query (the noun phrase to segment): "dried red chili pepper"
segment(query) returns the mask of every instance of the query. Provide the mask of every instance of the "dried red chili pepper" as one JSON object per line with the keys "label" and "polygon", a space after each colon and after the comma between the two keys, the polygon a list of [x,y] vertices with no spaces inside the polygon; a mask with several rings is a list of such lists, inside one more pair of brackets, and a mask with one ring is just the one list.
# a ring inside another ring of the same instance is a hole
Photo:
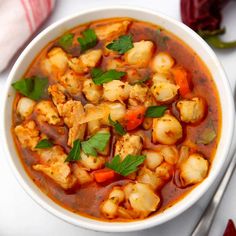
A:
{"label": "dried red chili pepper", "polygon": [[236,236],[236,231],[233,221],[230,219],[227,224],[227,226],[223,235],[224,236]]}
{"label": "dried red chili pepper", "polygon": [[236,41],[230,42],[223,42],[219,37],[219,35],[224,33],[226,29],[221,29],[220,26],[222,18],[221,12],[223,8],[230,0],[181,0],[181,13],[182,21],[187,25],[194,30],[208,42],[212,46],[218,48],[229,48],[236,47]]}
{"label": "dried red chili pepper", "polygon": [[221,20],[222,20],[221,11],[224,6],[230,1],[228,0],[181,0],[181,13],[182,21],[191,28],[196,31],[201,30],[216,30],[220,28]]}

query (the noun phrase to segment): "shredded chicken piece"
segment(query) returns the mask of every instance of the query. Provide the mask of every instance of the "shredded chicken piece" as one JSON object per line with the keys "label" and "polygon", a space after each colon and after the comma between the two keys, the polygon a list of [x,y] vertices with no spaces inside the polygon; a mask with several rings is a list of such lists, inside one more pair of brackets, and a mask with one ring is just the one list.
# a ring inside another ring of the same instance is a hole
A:
{"label": "shredded chicken piece", "polygon": [[57,110],[53,103],[51,101],[43,100],[42,99],[35,107],[35,112],[37,113],[37,117],[38,121],[47,122],[50,124],[55,125],[59,123],[60,123],[61,119],[60,118]]}
{"label": "shredded chicken piece", "polygon": [[39,130],[38,130],[34,121],[30,120],[31,121],[28,121],[23,124],[16,126],[14,130],[17,137],[21,144],[23,148],[30,148],[32,151],[34,148],[37,144],[39,140]]}
{"label": "shredded chicken piece", "polygon": [[141,136],[136,135],[131,135],[127,133],[123,136],[116,142],[115,149],[115,155],[120,155],[120,156],[122,160],[128,155],[136,155],[140,154],[143,145]]}
{"label": "shredded chicken piece", "polygon": [[68,162],[64,162],[67,157],[63,150],[60,146],[54,146],[54,147],[47,149],[45,149],[38,151],[41,162],[40,164],[33,165],[33,168],[38,171],[41,171],[52,179],[63,188],[66,189],[70,188],[74,185],[76,181],[76,177],[72,175],[72,173]]}
{"label": "shredded chicken piece", "polygon": [[79,124],[80,117],[84,114],[84,110],[83,106],[80,101],[77,101],[71,100],[69,101],[68,101],[64,104],[60,104],[58,105],[58,109],[60,116],[62,116],[64,120],[64,122],[69,128],[69,132],[68,145],[71,146],[72,146],[74,141],[77,139],[78,139],[82,140],[84,137],[86,126],[86,124]]}

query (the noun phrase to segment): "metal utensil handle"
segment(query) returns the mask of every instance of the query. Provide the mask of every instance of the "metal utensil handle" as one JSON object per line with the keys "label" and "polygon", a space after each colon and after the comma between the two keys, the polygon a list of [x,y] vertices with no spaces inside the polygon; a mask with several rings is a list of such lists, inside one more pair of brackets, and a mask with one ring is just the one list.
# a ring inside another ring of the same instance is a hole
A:
{"label": "metal utensil handle", "polygon": [[215,215],[224,193],[226,188],[227,187],[235,168],[236,160],[236,153],[234,153],[234,155],[227,168],[224,176],[222,179],[220,184],[216,190],[213,196],[205,210],[200,218],[200,219],[191,235],[194,236],[207,236],[209,232],[211,226]]}

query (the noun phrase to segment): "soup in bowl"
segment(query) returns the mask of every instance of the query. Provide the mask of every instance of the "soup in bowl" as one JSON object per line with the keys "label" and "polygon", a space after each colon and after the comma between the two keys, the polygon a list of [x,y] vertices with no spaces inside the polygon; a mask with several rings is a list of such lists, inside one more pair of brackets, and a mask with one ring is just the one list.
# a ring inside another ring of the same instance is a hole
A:
{"label": "soup in bowl", "polygon": [[[121,231],[136,230],[152,226],[165,221],[185,210],[198,199],[213,181],[222,165],[229,146],[232,132],[233,105],[227,82],[215,56],[202,40],[186,27],[160,15],[154,22],[154,12],[124,9],[123,15],[118,14],[121,9],[115,10],[110,16],[120,16],[101,19],[102,10],[97,10],[97,17],[93,18],[91,13],[83,13],[87,17],[82,22],[83,14],[70,18],[50,28],[35,39],[29,47],[38,47],[33,56],[27,49],[16,64],[10,77],[13,97],[7,102],[12,108],[10,112],[12,119],[10,123],[12,139],[21,165],[21,169],[31,186],[40,193],[41,201],[47,201],[62,218],[78,225],[97,230],[112,231]],[[141,20],[136,14],[140,11],[146,16]],[[25,59],[27,64],[22,71],[18,72]],[[190,40],[198,46],[191,48]],[[141,220],[146,223],[141,226],[137,223]],[[50,40],[44,37],[51,33]],[[68,26],[61,32],[63,24]],[[227,102],[228,107],[221,106]],[[183,34],[176,35],[178,30]]]}

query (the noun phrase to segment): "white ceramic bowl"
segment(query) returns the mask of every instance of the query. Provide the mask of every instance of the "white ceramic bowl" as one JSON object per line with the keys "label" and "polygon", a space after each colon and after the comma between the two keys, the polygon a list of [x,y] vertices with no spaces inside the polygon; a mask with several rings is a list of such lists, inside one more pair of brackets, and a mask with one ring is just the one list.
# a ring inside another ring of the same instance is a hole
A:
{"label": "white ceramic bowl", "polygon": [[[3,117],[3,144],[6,149],[6,156],[18,181],[29,195],[41,206],[58,217],[72,224],[97,231],[116,232],[123,232],[140,230],[159,225],[179,215],[195,203],[209,188],[215,180],[225,162],[230,145],[233,131],[234,107],[230,87],[222,67],[211,48],[194,32],[183,24],[164,15],[153,11],[127,6],[114,6],[112,7],[100,8],[84,11],[56,22],[50,26],[33,39],[20,56],[12,69],[8,79],[4,96]],[[11,133],[11,129],[12,103],[16,92],[12,89],[11,84],[22,76],[34,58],[46,44],[62,34],[67,30],[84,23],[108,17],[129,17],[159,25],[181,38],[187,44],[199,55],[206,64],[210,71],[217,87],[220,97],[222,113],[222,131],[221,136],[215,157],[208,177],[183,199],[170,208],[159,214],[141,221],[137,221],[126,223],[112,223],[99,221],[87,218],[73,213],[59,206],[44,194],[40,190],[33,182],[26,173],[18,157]]]}

